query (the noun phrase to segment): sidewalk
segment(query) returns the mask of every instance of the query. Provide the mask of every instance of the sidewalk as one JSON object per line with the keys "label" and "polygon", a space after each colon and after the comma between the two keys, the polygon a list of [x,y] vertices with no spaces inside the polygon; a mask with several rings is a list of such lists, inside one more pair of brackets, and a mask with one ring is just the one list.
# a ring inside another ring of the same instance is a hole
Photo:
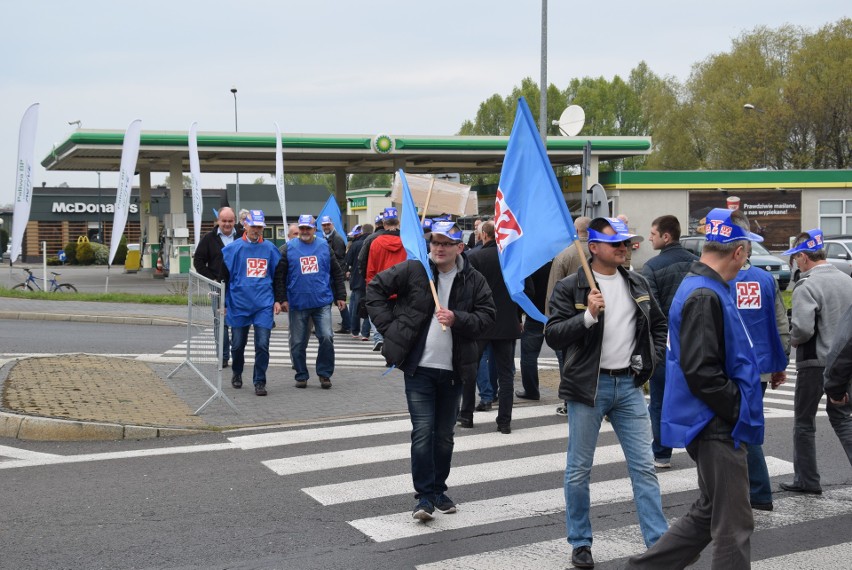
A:
{"label": "sidewalk", "polygon": [[[407,413],[402,374],[396,369],[383,376],[385,368],[336,368],[331,390],[321,390],[310,358],[308,364],[312,376],[306,389],[293,388],[293,370],[280,366],[268,368],[267,397],[255,397],[250,381],[239,391],[230,386],[231,368],[222,371],[223,392],[233,401],[240,413],[235,413],[222,399],[215,400],[197,416],[192,414],[214,393],[193,370],[183,366],[172,378],[167,378],[177,365],[113,357],[75,354],[53,355],[0,362],[0,437],[40,440],[87,440],[162,437],[230,428],[300,424],[363,417],[376,417]],[[162,326],[186,326],[187,310],[185,306],[17,299],[0,297],[0,319],[54,320]],[[109,291],[168,294],[180,279],[153,279],[149,273],[128,274],[112,269],[109,278]],[[60,268],[62,281],[73,283],[82,292],[102,292],[105,284],[106,268]],[[542,371],[542,396],[557,403],[553,371]],[[0,269],[0,283],[8,286],[9,270]],[[278,329],[288,326],[285,314],[275,318]],[[339,312],[332,310],[335,330],[339,323]]]}

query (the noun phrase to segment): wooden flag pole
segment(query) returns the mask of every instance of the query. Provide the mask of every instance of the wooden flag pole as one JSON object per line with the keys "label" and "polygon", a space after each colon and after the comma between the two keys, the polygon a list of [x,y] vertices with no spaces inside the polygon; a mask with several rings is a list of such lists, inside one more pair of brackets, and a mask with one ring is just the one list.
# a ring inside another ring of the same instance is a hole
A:
{"label": "wooden flag pole", "polygon": [[594,280],[593,275],[585,255],[582,248],[581,241],[577,239],[572,242],[578,251],[582,266],[590,286],[590,289],[596,289]]}
{"label": "wooden flag pole", "polygon": [[[432,192],[434,185],[436,179],[432,178],[429,187],[422,214],[421,215],[421,227],[425,219]],[[437,306],[437,295],[435,292],[436,304]],[[434,292],[434,286],[433,288],[433,294]]]}

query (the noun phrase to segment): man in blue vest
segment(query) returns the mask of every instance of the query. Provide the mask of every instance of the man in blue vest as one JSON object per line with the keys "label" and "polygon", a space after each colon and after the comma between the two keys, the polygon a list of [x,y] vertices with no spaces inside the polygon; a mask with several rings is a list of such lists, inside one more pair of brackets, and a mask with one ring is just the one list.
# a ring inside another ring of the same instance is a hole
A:
{"label": "man in blue vest", "polygon": [[226,324],[231,327],[232,383],[234,389],[242,388],[242,374],[244,367],[244,352],[250,327],[254,326],[255,361],[253,372],[253,380],[256,396],[266,396],[266,375],[269,359],[269,339],[274,323],[274,315],[280,310],[274,305],[273,278],[281,256],[273,243],[263,240],[262,233],[265,226],[263,210],[250,210],[244,221],[245,232],[240,239],[235,239],[222,249],[222,265],[220,271],[220,280],[226,284]]}
{"label": "man in blue vest", "polygon": [[331,319],[331,305],[334,301],[341,311],[345,305],[346,295],[343,272],[326,240],[316,238],[316,222],[310,214],[299,216],[299,238],[286,243],[279,248],[282,258],[275,274],[275,306],[276,314],[282,310],[289,313],[289,327],[291,359],[295,372],[295,388],[306,388],[309,377],[306,360],[306,350],[309,334],[309,321],[313,322],[319,345],[316,361],[316,370],[322,389],[330,389],[335,360]]}
{"label": "man in blue vest", "polygon": [[695,262],[679,287],[670,310],[666,378],[661,425],[661,439],[664,446],[685,448],[697,465],[699,496],[685,516],[680,517],[646,553],[629,558],[626,568],[681,569],[693,562],[704,548],[713,541],[714,565],[737,570],[750,568],[750,543],[754,522],[749,500],[749,486],[745,444],[762,444],[764,427],[759,368],[752,341],[732,299],[728,282],[735,277],[748,258],[748,241],[763,241],[759,236],[750,232],[747,217],[739,210],[714,209],[706,217],[705,233],[706,239],[699,261]]}
{"label": "man in blue vest", "polygon": [[[755,345],[755,351],[760,369],[761,387],[761,395],[765,394],[767,383],[771,382],[773,390],[785,382],[790,340],[790,331],[786,308],[783,302],[778,284],[771,274],[748,263],[730,283],[732,296]],[[769,473],[761,445],[749,445],[747,459],[750,487],[750,500],[752,508],[762,510],[773,510],[772,493]],[[751,249],[749,241],[749,254]]]}

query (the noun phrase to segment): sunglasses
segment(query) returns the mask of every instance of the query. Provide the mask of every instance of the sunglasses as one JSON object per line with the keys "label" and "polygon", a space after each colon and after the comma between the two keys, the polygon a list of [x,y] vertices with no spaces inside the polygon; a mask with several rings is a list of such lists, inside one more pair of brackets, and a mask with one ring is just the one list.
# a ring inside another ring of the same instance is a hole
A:
{"label": "sunglasses", "polygon": [[625,241],[615,242],[597,242],[600,243],[604,243],[615,249],[620,247],[623,246],[629,248],[632,244],[631,240],[623,240]]}

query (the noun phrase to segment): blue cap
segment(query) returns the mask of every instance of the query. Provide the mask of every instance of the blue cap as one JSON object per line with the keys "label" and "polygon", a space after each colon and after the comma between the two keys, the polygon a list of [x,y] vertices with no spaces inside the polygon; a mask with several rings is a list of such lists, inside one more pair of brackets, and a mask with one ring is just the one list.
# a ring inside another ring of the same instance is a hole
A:
{"label": "blue cap", "polygon": [[333,222],[330,216],[326,215],[321,218],[320,223],[323,224],[329,223],[333,223]]}
{"label": "blue cap", "polygon": [[433,220],[428,218],[425,218],[421,223],[423,230],[427,232],[431,231],[433,224]]}
{"label": "blue cap", "polygon": [[383,220],[398,219],[398,212],[397,208],[393,207],[388,207],[383,210],[382,215]]}
{"label": "blue cap", "polygon": [[588,242],[600,242],[617,243],[629,240],[636,242],[641,242],[644,238],[638,235],[630,233],[627,224],[618,218],[610,217],[596,219],[604,219],[616,233],[612,235],[603,233],[590,228],[588,230]]}
{"label": "blue cap", "polygon": [[245,226],[266,227],[265,222],[265,218],[263,210],[250,210],[246,217],[245,222]]}
{"label": "blue cap", "polygon": [[374,222],[376,224],[383,223],[383,219],[382,214],[380,214],[376,216]]}
{"label": "blue cap", "polygon": [[448,214],[443,214],[434,218],[433,217],[433,222],[440,221],[452,221],[450,215]]}
{"label": "blue cap", "polygon": [[305,226],[313,228],[316,228],[315,220],[312,215],[308,214],[301,214],[298,219],[298,226],[301,227]]}
{"label": "blue cap", "polygon": [[734,241],[743,240],[758,242],[763,242],[763,237],[743,229],[731,221],[731,217],[734,211],[723,208],[717,208],[710,211],[705,218],[705,237],[706,241],[713,241],[721,243],[729,243]]}
{"label": "blue cap", "polygon": [[347,234],[349,238],[350,237],[356,237],[362,233],[362,227],[361,225],[357,225]]}
{"label": "blue cap", "polygon": [[[433,238],[436,235],[442,235],[454,241],[459,242],[463,239],[463,232],[457,228],[455,222],[449,221],[433,221],[431,232]],[[452,230],[456,227],[455,231]]]}
{"label": "blue cap", "polygon": [[813,229],[806,232],[811,238],[800,243],[796,246],[782,253],[782,255],[792,255],[807,251],[810,252],[816,252],[824,247],[823,232],[819,229]]}

